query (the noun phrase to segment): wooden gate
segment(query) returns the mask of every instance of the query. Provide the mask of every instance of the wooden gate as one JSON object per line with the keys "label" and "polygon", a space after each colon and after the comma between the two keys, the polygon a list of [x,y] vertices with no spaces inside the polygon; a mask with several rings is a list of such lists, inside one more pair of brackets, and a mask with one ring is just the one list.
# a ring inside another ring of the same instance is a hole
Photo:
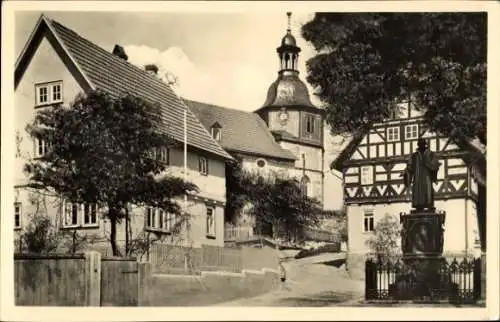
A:
{"label": "wooden gate", "polygon": [[101,263],[101,306],[138,306],[138,263],[136,259],[122,258],[102,258]]}

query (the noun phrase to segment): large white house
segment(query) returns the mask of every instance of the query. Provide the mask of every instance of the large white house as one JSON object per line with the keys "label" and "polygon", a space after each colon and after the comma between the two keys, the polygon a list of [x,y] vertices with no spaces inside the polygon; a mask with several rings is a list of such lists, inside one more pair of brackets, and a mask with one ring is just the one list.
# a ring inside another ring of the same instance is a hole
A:
{"label": "large white house", "polygon": [[[27,160],[43,155],[50,147],[46,142],[29,136],[25,130],[26,125],[32,122],[37,111],[43,109],[49,109],[55,104],[69,105],[78,93],[100,88],[113,96],[129,93],[160,104],[162,110],[164,129],[180,144],[162,152],[162,160],[168,164],[167,171],[183,177],[184,162],[183,153],[183,113],[187,109],[187,179],[197,185],[201,191],[196,195],[190,196],[187,205],[187,210],[191,215],[189,234],[185,226],[178,239],[172,237],[172,228],[176,219],[158,209],[132,208],[130,227],[132,239],[143,231],[148,236],[164,239],[168,243],[180,242],[184,244],[193,242],[194,247],[204,244],[222,246],[224,241],[225,163],[232,162],[232,158],[207,131],[195,116],[165,82],[149,72],[130,64],[120,46],[116,46],[113,52],[103,49],[61,24],[42,15],[38,21],[15,65],[15,116],[18,150],[16,155],[14,220],[17,233],[29,223],[32,213],[43,211],[53,217],[56,228],[84,232],[102,240],[103,247],[109,247],[106,238],[110,231],[110,225],[99,210],[87,205],[70,205],[55,197],[45,196],[26,188],[27,178],[22,170]],[[117,230],[117,239],[122,246],[125,239],[125,224],[120,224]]]}

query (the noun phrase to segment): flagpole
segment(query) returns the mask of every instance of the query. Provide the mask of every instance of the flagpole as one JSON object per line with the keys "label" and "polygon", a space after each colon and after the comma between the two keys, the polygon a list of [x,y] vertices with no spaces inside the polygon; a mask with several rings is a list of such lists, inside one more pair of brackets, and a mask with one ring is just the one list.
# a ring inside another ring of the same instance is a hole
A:
{"label": "flagpole", "polygon": [[[188,105],[184,104],[183,115],[183,172],[183,178],[185,183],[187,183],[187,174],[188,176],[187,167],[187,142],[188,138],[187,133],[187,106]],[[172,90],[178,99],[182,101],[181,97],[173,88],[174,85],[178,83],[176,77],[171,74],[167,72],[166,76],[169,84],[172,86]],[[188,203],[188,194],[187,190],[184,194],[184,215],[188,216],[187,215]],[[188,221],[186,228],[186,231],[188,242],[191,240],[190,235],[190,226]],[[175,79],[170,79],[173,77]],[[189,221],[189,217],[187,220]]]}
{"label": "flagpole", "polygon": [[[187,107],[185,104],[184,113],[184,164],[184,182],[187,183]],[[187,199],[188,201],[187,190],[184,196],[184,207],[185,215],[187,215]],[[188,224],[187,235],[188,241],[190,241],[190,231],[189,226]]]}

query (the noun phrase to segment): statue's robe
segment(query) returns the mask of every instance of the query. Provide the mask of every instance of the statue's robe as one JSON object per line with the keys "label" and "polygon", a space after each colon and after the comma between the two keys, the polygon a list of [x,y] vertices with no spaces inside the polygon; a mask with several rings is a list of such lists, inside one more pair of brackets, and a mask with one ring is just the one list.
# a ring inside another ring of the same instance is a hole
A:
{"label": "statue's robe", "polygon": [[430,208],[434,208],[434,199],[433,182],[437,182],[437,174],[440,164],[435,154],[427,148],[424,152],[418,151],[412,154],[408,160],[404,178],[406,186],[412,185],[412,207],[417,209]]}

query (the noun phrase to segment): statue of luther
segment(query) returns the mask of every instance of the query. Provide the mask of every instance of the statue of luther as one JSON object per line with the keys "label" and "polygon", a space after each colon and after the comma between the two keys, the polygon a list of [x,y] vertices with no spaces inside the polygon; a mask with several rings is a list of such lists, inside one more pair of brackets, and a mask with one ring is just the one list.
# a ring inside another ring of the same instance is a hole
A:
{"label": "statue of luther", "polygon": [[433,182],[437,182],[437,173],[440,166],[440,163],[434,152],[430,151],[425,140],[421,138],[418,141],[418,146],[417,151],[412,154],[408,160],[406,170],[402,175],[404,178],[405,187],[412,185],[412,207],[418,211],[422,211],[426,209],[433,211],[435,210],[434,203],[434,199]]}

